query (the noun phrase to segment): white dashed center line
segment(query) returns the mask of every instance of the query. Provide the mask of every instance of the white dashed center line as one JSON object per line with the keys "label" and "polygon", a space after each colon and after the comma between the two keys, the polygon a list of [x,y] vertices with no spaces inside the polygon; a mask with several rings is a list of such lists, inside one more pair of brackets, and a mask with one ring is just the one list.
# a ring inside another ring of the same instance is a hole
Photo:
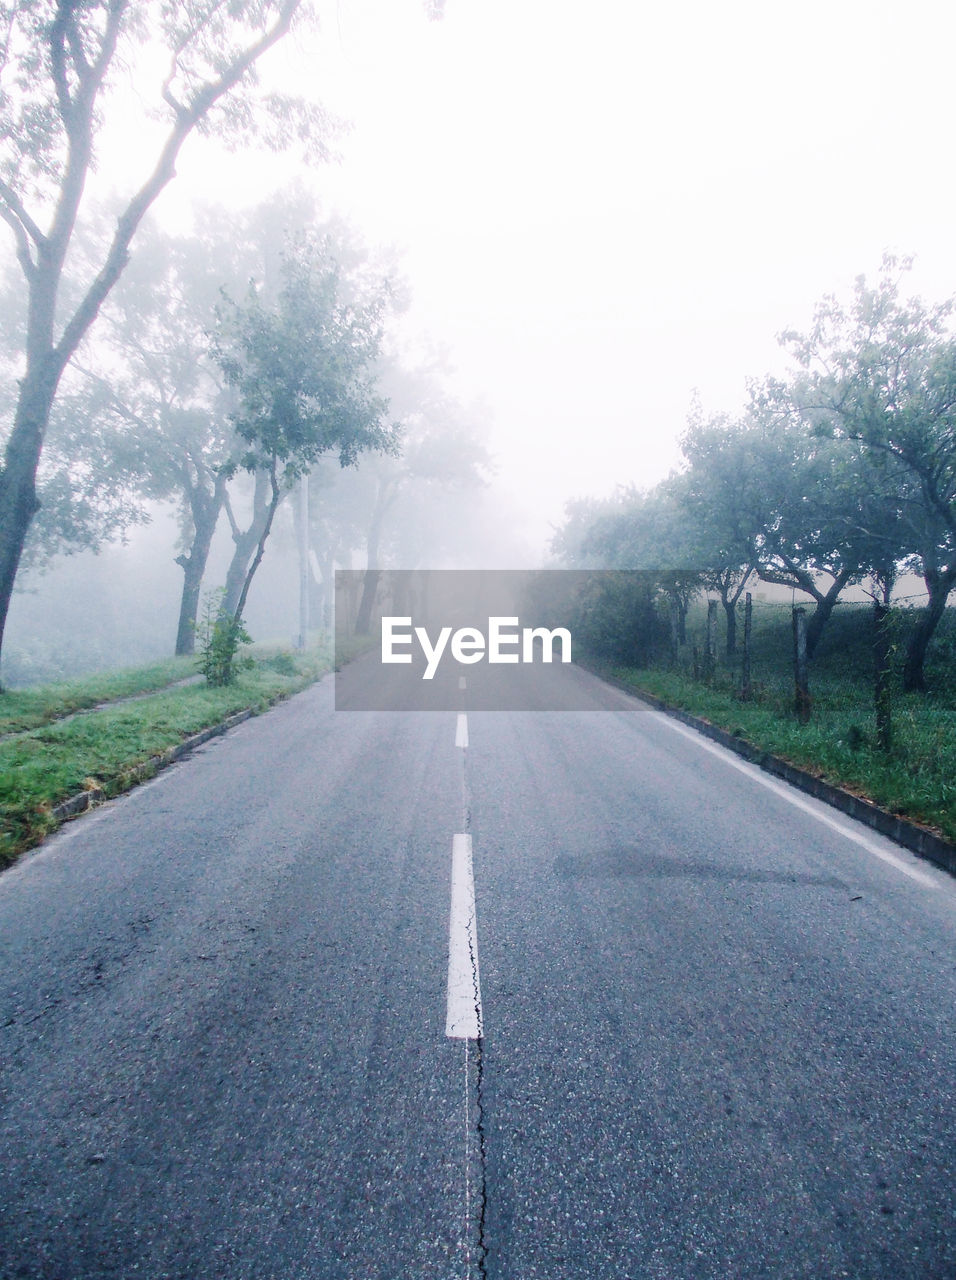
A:
{"label": "white dashed center line", "polygon": [[453,837],[446,1028],[446,1037],[480,1040],[482,1024],[471,835],[456,833]]}

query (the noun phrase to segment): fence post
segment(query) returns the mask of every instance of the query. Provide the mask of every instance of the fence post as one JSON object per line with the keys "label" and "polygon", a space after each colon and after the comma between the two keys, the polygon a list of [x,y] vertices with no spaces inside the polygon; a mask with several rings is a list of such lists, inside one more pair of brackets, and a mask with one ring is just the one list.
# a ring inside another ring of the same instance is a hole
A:
{"label": "fence post", "polygon": [[679,604],[676,594],[671,592],[669,599],[670,639],[671,651],[671,665],[677,667],[679,663],[680,647]]}
{"label": "fence post", "polygon": [[749,701],[752,695],[751,682],[751,639],[752,617],[752,596],[750,592],[745,592],[745,599],[742,665],[741,701]]}
{"label": "fence post", "polygon": [[801,606],[795,606],[792,612],[795,686],[795,713],[800,724],[807,724],[810,719],[810,702],[806,640],[806,610]]}
{"label": "fence post", "polygon": [[709,599],[708,603],[707,624],[704,663],[704,679],[709,682],[714,679],[716,659],[717,602],[715,599]]}
{"label": "fence post", "polygon": [[890,621],[888,605],[874,600],[874,624],[873,643],[874,665],[874,693],[876,721],[877,747],[884,752],[890,752],[892,743],[892,727],[890,673],[891,651],[889,631]]}

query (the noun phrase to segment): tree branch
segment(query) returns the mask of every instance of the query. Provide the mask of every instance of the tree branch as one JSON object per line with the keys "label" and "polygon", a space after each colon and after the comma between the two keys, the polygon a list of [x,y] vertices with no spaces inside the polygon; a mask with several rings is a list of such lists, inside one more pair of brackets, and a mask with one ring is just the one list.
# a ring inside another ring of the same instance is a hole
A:
{"label": "tree branch", "polygon": [[57,6],[57,13],[49,32],[49,44],[52,76],[60,115],[68,136],[72,137],[75,124],[75,113],[67,76],[65,43],[68,25],[72,15],[69,0],[60,0]]}
{"label": "tree branch", "polygon": [[65,366],[98,313],[100,307],[125,267],[131,242],[146,212],[175,174],[175,163],[187,136],[208,114],[212,107],[242,79],[261,55],[278,42],[287,31],[302,0],[285,0],[276,22],[233,61],[217,80],[208,82],[199,89],[185,113],[178,116],[149,178],[132,198],[118,221],[116,231],[102,268],[64,329],[54,353],[61,369]]}
{"label": "tree branch", "polygon": [[0,218],[11,227],[16,241],[16,256],[27,280],[32,282],[36,269],[36,264],[31,255],[31,248],[30,243],[22,223],[6,205],[0,204]]}
{"label": "tree branch", "polygon": [[46,238],[40,229],[27,212],[19,196],[7,182],[0,178],[0,198],[11,216],[15,218],[21,229],[34,243],[39,248],[45,244]]}

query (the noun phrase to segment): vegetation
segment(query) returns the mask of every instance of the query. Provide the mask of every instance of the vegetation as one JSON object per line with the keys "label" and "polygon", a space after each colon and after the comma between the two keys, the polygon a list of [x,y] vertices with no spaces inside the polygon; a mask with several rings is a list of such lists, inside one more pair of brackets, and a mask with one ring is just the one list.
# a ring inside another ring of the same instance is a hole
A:
{"label": "vegetation", "polygon": [[[312,199],[293,188],[247,213],[201,210],[194,233],[171,237],[146,224],[138,235],[138,252],[104,304],[95,334],[66,371],[47,434],[38,480],[42,505],[31,526],[22,566],[48,572],[56,557],[86,549],[97,551],[148,520],[158,501],[176,503],[179,541],[170,551],[183,573],[174,651],[194,653],[199,605],[218,529],[226,521],[234,550],[224,578],[223,612],[241,617],[267,542],[275,534],[290,539],[289,497],[296,495],[301,592],[313,584],[298,616],[327,626],[334,567],[363,554],[370,566],[397,560],[407,566],[446,549],[450,530],[463,539],[455,491],[482,486],[490,464],[478,428],[443,386],[448,367],[427,352],[410,360],[386,340],[385,321],[399,308],[401,291],[391,272],[337,221],[322,221]],[[22,639],[8,643],[5,676],[12,682],[74,673],[65,650],[77,638],[45,634],[25,655]],[[0,381],[0,409],[16,378],[15,354],[20,332],[16,287],[8,280],[0,347],[8,378]],[[211,560],[216,575],[223,571],[220,537]]]}
{"label": "vegetation", "polygon": [[222,592],[208,596],[202,618],[196,628],[199,647],[198,667],[208,684],[214,687],[222,687],[234,683],[239,670],[251,664],[252,658],[237,659],[240,648],[251,643],[251,639],[241,619],[223,611],[221,606]]}
{"label": "vegetation", "polygon": [[[791,376],[752,383],[747,411],[737,419],[693,408],[682,443],[683,466],[651,491],[621,490],[611,500],[576,500],[553,544],[559,558],[571,567],[641,571],[645,621],[636,629],[620,601],[605,600],[587,621],[591,651],[630,682],[798,764],[851,787],[886,807],[956,837],[956,706],[953,691],[956,662],[945,605],[956,582],[956,336],[950,326],[952,303],[934,307],[900,294],[908,263],[887,257],[875,287],[860,278],[849,306],[823,298],[809,333],[780,335],[796,364]],[[760,582],[788,590],[796,608],[756,610],[754,632],[741,653],[740,608]],[[900,609],[894,595],[904,573],[920,575],[926,588],[920,608]],[[852,586],[873,602],[855,609],[845,602]],[[695,608],[699,634],[695,648],[685,635]],[[724,610],[723,644],[716,643],[718,607]],[[699,602],[708,596],[706,624]]]}
{"label": "vegetation", "polygon": [[[162,755],[189,737],[244,709],[259,711],[315,681],[331,668],[329,652],[323,647],[301,652],[259,650],[229,685],[216,687],[200,680],[181,683],[196,666],[187,660],[95,678],[68,686],[6,695],[3,706],[7,736],[0,739],[0,866],[4,866],[59,825],[54,808],[85,789],[112,797],[157,771]],[[99,708],[73,715],[79,708]]]}
{"label": "vegetation", "polygon": [[[11,232],[27,305],[20,345],[22,362],[15,408],[0,473],[0,643],[29,526],[38,509],[37,476],[49,423],[63,375],[126,267],[134,238],[146,213],[175,175],[177,160],[189,136],[211,126],[219,136],[240,146],[260,132],[271,146],[285,146],[295,137],[319,141],[324,123],[322,113],[302,100],[257,92],[256,65],[261,57],[288,34],[303,0],[259,0],[223,6],[210,0],[193,6],[161,6],[143,14],[137,6],[111,0],[62,0],[58,3],[15,0],[3,4],[4,55],[0,69],[0,96],[8,119],[0,146],[0,217]],[[153,92],[146,112],[163,127],[143,183],[125,196],[111,236],[91,254],[85,270],[75,271],[77,249],[90,200],[88,179],[96,169],[98,141],[115,114],[129,111],[128,99],[112,91],[125,80],[143,97]],[[150,71],[153,58],[165,51],[169,73],[159,86]]]}
{"label": "vegetation", "polygon": [[[887,257],[879,283],[871,288],[861,277],[849,308],[824,298],[809,335],[783,334],[797,365],[791,378],[753,383],[747,410],[738,420],[693,410],[682,444],[684,467],[649,493],[625,490],[606,503],[574,503],[554,548],[569,566],[684,570],[697,580],[693,585],[720,596],[730,622],[742,589],[753,578],[801,592],[814,606],[807,625],[807,652],[812,657],[838,601],[849,587],[864,584],[874,598],[889,604],[896,579],[905,570],[922,575],[929,601],[908,637],[903,677],[907,689],[922,689],[926,651],[956,578],[956,338],[947,327],[951,306],[928,307],[918,299],[903,300],[899,290],[907,265]],[[731,626],[727,643],[732,652],[737,640]]]}
{"label": "vegetation", "polygon": [[39,727],[71,714],[117,700],[151,693],[195,676],[195,663],[189,659],[173,658],[143,666],[89,676],[81,680],[52,684],[37,688],[10,691],[0,702],[0,737]]}
{"label": "vegetation", "polygon": [[383,425],[387,403],[378,395],[372,366],[380,351],[387,287],[381,283],[369,297],[356,296],[356,288],[347,289],[330,244],[321,241],[301,244],[288,252],[281,264],[281,286],[274,301],[253,285],[242,305],[226,300],[220,312],[214,352],[226,382],[238,399],[232,417],[242,450],[236,465],[267,481],[268,487],[249,563],[235,601],[229,598],[228,582],[226,612],[236,623],[242,618],[252,580],[259,567],[281,498],[327,453],[336,453],[341,467],[352,466],[364,452],[392,452],[398,447],[394,431]]}
{"label": "vegetation", "polygon": [[[0,141],[0,220],[9,234],[7,270],[0,272],[0,444],[0,647],[12,596],[26,572],[76,549],[98,550],[149,519],[156,502],[174,501],[180,509],[180,540],[173,553],[183,575],[175,652],[193,653],[199,602],[220,518],[228,520],[235,551],[225,578],[224,608],[238,623],[279,507],[296,483],[303,494],[309,473],[330,454],[345,468],[369,452],[398,456],[398,427],[410,422],[414,456],[351,488],[353,510],[305,517],[298,550],[302,565],[320,564],[326,600],[335,563],[367,545],[375,561],[400,490],[421,478],[451,486],[482,452],[459,432],[460,418],[430,371],[413,377],[383,345],[385,315],[402,308],[402,290],[340,224],[318,220],[313,202],[299,190],[278,195],[248,214],[199,210],[190,234],[169,236],[149,225],[149,212],[174,175],[181,151],[192,133],[210,135],[229,150],[301,148],[307,161],[327,159],[326,141],[336,126],[315,102],[261,89],[256,72],[261,56],[314,15],[308,0],[261,0],[160,7],[141,15],[124,0],[13,0],[3,6],[4,55],[0,62],[0,96],[9,118]],[[143,182],[113,195],[107,219],[92,191],[102,140],[134,101],[143,107]],[[386,423],[387,404],[379,383],[414,387],[414,398]],[[437,408],[451,448],[419,448]],[[307,630],[308,570],[302,568],[300,630]],[[442,0],[428,0],[427,15],[441,17]],[[317,488],[328,490],[330,467]]]}

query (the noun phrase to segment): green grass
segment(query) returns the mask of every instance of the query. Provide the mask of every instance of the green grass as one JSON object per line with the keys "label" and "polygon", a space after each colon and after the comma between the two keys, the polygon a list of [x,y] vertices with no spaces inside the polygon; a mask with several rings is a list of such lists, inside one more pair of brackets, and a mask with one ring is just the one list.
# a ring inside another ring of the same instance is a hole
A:
{"label": "green grass", "polygon": [[[766,606],[755,608],[752,653],[753,700],[741,702],[739,660],[722,659],[712,685],[694,679],[687,665],[676,671],[652,667],[606,667],[614,677],[739,736],[757,748],[769,752],[956,841],[956,683],[951,652],[953,619],[948,618],[927,670],[931,689],[927,694],[903,693],[898,675],[904,647],[898,646],[892,705],[893,739],[890,753],[877,749],[873,696],[869,609],[848,606],[834,617],[810,666],[811,721],[801,726],[793,712],[790,609]],[[898,622],[900,640],[913,619],[902,614]]]}
{"label": "green grass", "polygon": [[[35,700],[7,713],[22,730],[30,714],[41,719],[32,728],[0,742],[0,866],[6,865],[58,825],[52,811],[60,803],[83,790],[95,788],[112,797],[155,771],[156,758],[193,734],[219,723],[232,714],[251,708],[258,711],[312,683],[330,668],[328,650],[320,648],[302,653],[258,650],[252,667],[242,671],[233,685],[216,689],[201,681],[170,688],[171,679],[178,682],[196,671],[192,659],[166,665],[166,686],[146,697],[67,718],[76,708],[101,704],[105,690],[111,691],[115,701],[160,680],[160,667],[141,668],[70,684],[68,697],[58,704],[55,688],[35,691]],[[4,694],[0,702],[6,712],[5,699],[22,696]]]}
{"label": "green grass", "polygon": [[197,670],[195,660],[187,656],[123,670],[97,674],[81,679],[35,688],[7,691],[0,697],[0,736],[37,727],[78,711],[122,698],[153,692],[195,675]]}

